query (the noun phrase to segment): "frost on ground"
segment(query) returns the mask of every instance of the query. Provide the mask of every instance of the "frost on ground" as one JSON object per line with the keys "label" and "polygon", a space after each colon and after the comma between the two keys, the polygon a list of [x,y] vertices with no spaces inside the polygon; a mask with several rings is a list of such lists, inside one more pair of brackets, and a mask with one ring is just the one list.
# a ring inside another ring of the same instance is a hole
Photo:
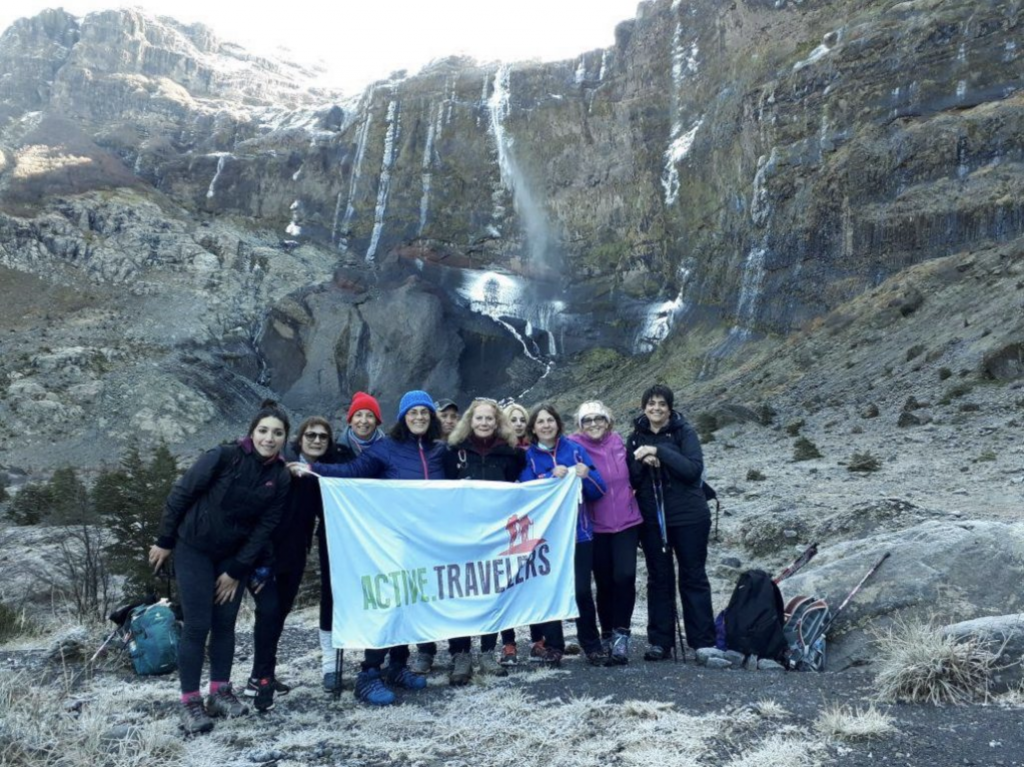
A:
{"label": "frost on ground", "polygon": [[177,708],[168,692],[168,680],[129,682],[111,676],[82,684],[31,685],[25,677],[9,674],[0,684],[0,765],[95,765],[99,759],[114,767],[154,764],[199,767],[273,761],[282,764],[348,763],[472,765],[476,767],[529,764],[543,753],[546,764],[579,767],[606,765],[612,753],[619,764],[640,767],[670,763],[682,767],[716,764],[801,767],[821,764],[826,745],[800,729],[763,725],[756,715],[710,714],[695,716],[679,712],[672,703],[633,700],[617,703],[608,698],[578,697],[543,699],[510,678],[417,698],[416,704],[377,709],[356,704],[349,692],[336,702],[318,694],[307,699],[314,707],[295,705],[305,696],[292,694],[289,705],[267,715],[219,722],[211,735],[184,739],[177,730]]}

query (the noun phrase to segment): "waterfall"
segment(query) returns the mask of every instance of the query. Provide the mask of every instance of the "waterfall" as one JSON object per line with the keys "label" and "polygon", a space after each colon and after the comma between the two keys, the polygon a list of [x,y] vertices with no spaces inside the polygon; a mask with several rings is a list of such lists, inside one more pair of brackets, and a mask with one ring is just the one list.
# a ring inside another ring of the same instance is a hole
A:
{"label": "waterfall", "polygon": [[286,228],[286,233],[294,237],[297,237],[301,235],[302,229],[298,224],[298,219],[300,207],[300,200],[295,200],[290,207],[292,214],[290,223]]}
{"label": "waterfall", "polygon": [[227,160],[231,155],[228,153],[218,153],[210,156],[217,156],[218,160],[215,173],[207,190],[206,197],[211,200],[215,195],[216,184],[225,166]]}
{"label": "waterfall", "polygon": [[[354,199],[361,173],[370,126],[372,122],[372,106],[374,89],[372,86],[367,92],[365,117],[357,135],[357,144],[355,162],[350,181],[345,214],[341,227],[342,237],[337,239],[338,228],[336,222],[332,239],[340,248],[347,249],[348,245],[348,231],[355,212]],[[337,213],[334,219],[337,220]]]}
{"label": "waterfall", "polygon": [[[426,223],[429,204],[429,197],[431,186],[431,174],[430,169],[433,161],[432,157],[435,131],[435,124],[428,125],[423,158],[421,178],[422,184],[422,193],[420,205],[420,216],[417,236],[422,236]],[[439,104],[436,108],[439,116],[441,111]]]}
{"label": "waterfall", "polygon": [[[492,135],[496,144],[501,186],[512,194],[514,206],[524,225],[527,245],[532,263],[546,266],[548,254],[548,229],[542,208],[534,198],[518,165],[513,151],[514,139],[507,134],[504,123],[510,109],[510,80],[511,70],[508,65],[501,65],[495,73],[493,89],[488,102]],[[494,217],[500,221],[504,216],[504,208],[501,204],[500,197],[496,195]]]}
{"label": "waterfall", "polygon": [[[545,376],[552,364],[550,358],[557,355],[557,346],[552,327],[565,307],[563,301],[537,299],[527,281],[494,271],[467,273],[457,291],[468,303],[470,310],[491,318],[507,330],[519,341],[527,358],[546,366]],[[543,336],[545,348],[536,340],[538,336]],[[522,324],[521,329],[511,320],[515,320]]]}
{"label": "waterfall", "polygon": [[767,248],[762,245],[752,248],[747,257],[744,264],[739,297],[736,312],[737,329],[749,330],[756,320],[756,315],[763,290],[766,273],[765,264]]}
{"label": "waterfall", "polygon": [[367,263],[373,262],[382,231],[387,202],[390,189],[391,171],[394,159],[394,148],[400,125],[399,113],[397,100],[392,99],[389,104],[386,118],[387,124],[377,198],[374,217],[374,224],[370,242],[365,258]]}
{"label": "waterfall", "polygon": [[[680,179],[677,165],[688,153],[693,144],[697,132],[703,122],[703,117],[699,118],[689,129],[684,132],[682,117],[680,113],[679,96],[686,76],[697,73],[699,48],[696,39],[687,47],[683,41],[683,26],[681,21],[677,20],[673,34],[671,55],[672,65],[671,75],[672,79],[671,108],[672,120],[669,144],[664,154],[665,162],[661,180],[664,191],[666,206],[672,205],[677,201],[680,188]],[[680,4],[679,0],[674,0],[672,7],[673,12],[677,11]]]}
{"label": "waterfall", "polygon": [[586,77],[586,67],[585,56],[581,56],[577,67],[574,74],[574,83],[579,84],[583,83]]}
{"label": "waterfall", "polygon": [[606,74],[607,56],[607,51],[602,51],[602,55],[598,80],[603,82]]}

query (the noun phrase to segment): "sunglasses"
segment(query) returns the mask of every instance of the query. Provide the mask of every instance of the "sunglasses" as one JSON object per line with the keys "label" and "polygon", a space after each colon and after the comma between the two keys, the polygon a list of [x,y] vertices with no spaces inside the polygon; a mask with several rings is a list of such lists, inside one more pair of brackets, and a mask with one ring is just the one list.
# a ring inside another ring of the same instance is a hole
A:
{"label": "sunglasses", "polygon": [[324,441],[328,441],[330,439],[330,435],[326,433],[322,432],[305,432],[303,436],[306,439],[312,442]]}
{"label": "sunglasses", "polygon": [[608,421],[607,417],[603,415],[584,416],[581,420],[581,424],[584,426],[589,426],[599,424],[606,424]]}

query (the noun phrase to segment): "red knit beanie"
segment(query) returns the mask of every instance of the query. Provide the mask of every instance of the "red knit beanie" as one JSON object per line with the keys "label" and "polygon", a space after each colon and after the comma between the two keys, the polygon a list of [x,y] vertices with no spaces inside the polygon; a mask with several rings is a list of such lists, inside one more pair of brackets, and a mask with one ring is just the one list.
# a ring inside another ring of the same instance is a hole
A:
{"label": "red knit beanie", "polygon": [[381,411],[378,401],[372,396],[364,392],[359,391],[355,393],[347,413],[347,422],[351,423],[354,414],[360,410],[370,410],[374,415],[377,421],[378,425],[382,423]]}

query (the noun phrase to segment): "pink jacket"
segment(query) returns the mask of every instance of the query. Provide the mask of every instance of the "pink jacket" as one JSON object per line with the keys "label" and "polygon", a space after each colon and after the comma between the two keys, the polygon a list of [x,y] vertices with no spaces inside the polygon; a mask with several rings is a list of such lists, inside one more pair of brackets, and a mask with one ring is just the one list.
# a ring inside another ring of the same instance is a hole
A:
{"label": "pink jacket", "polygon": [[630,483],[624,442],[618,433],[609,430],[601,441],[595,441],[583,433],[571,434],[568,439],[582,445],[591,458],[607,486],[607,492],[599,499],[585,502],[593,521],[594,533],[614,533],[640,524],[643,520]]}

